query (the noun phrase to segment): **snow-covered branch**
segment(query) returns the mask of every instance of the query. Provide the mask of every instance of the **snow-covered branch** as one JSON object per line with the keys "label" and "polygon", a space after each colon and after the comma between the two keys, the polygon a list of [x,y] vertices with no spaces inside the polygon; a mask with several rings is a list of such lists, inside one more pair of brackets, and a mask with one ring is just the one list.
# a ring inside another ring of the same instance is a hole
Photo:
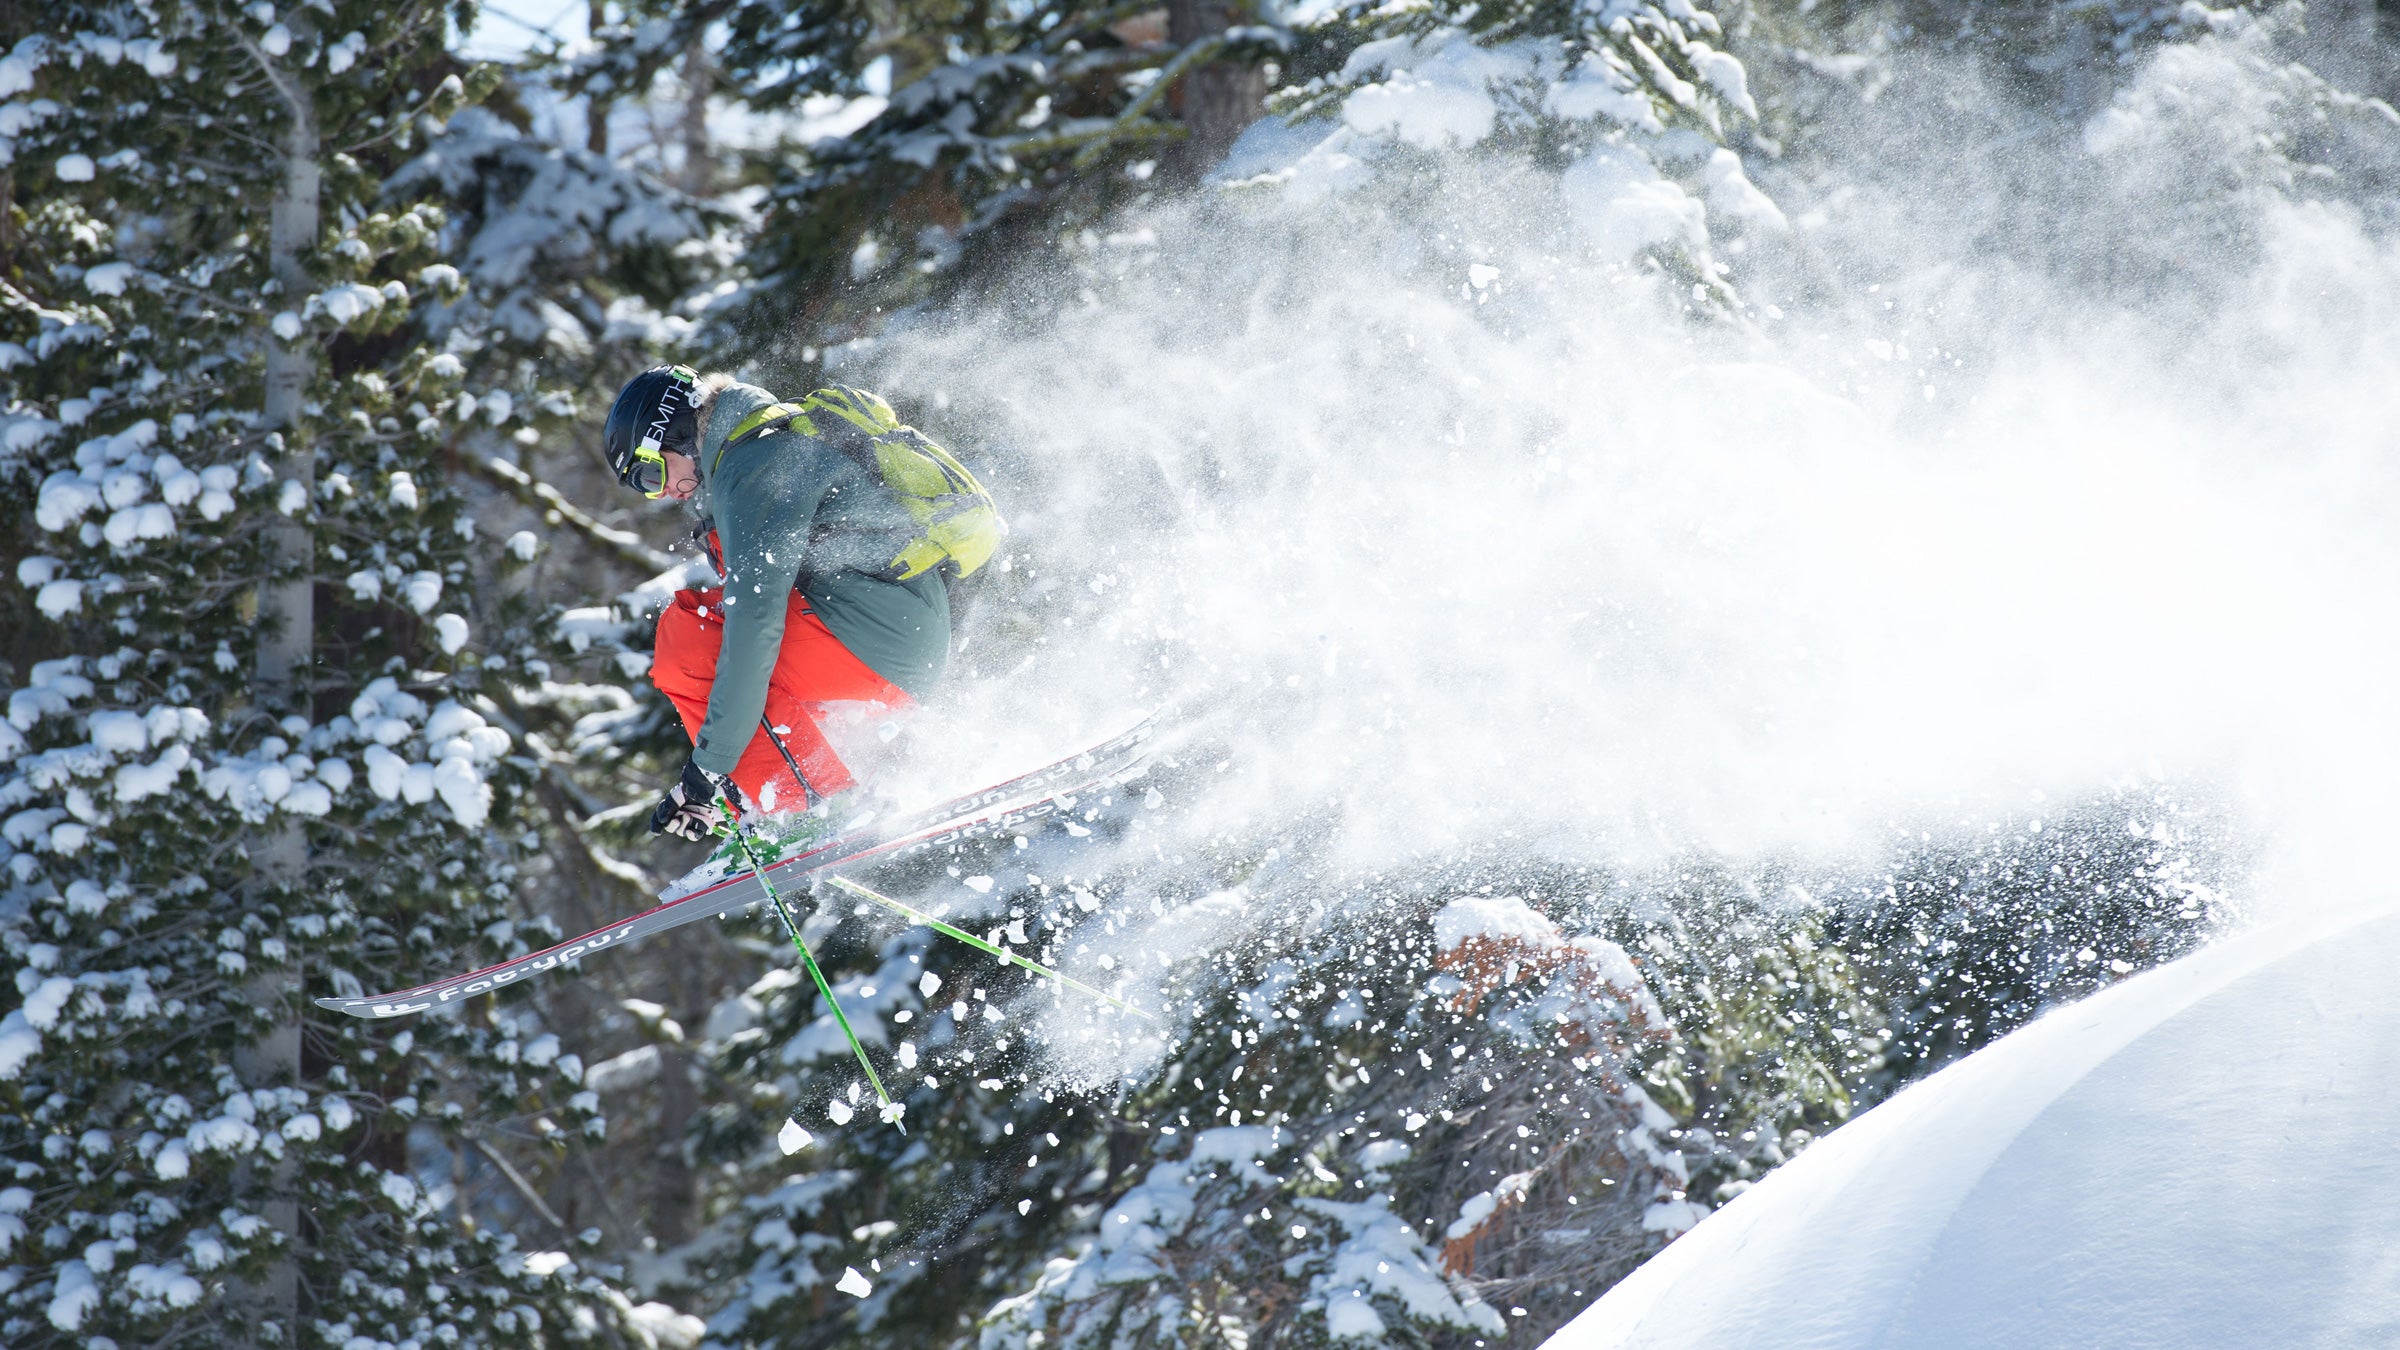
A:
{"label": "snow-covered branch", "polygon": [[546,513],[553,513],[600,546],[631,565],[655,573],[677,566],[683,561],[672,554],[651,547],[636,534],[608,526],[579,508],[547,483],[533,477],[522,468],[497,456],[463,454],[462,461],[471,471],[511,492],[526,504]]}

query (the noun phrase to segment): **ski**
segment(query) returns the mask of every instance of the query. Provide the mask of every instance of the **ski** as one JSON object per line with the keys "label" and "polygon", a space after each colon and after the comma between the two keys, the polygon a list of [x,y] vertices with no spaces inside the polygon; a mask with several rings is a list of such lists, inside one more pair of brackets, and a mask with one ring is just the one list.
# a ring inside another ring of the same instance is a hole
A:
{"label": "ski", "polygon": [[422,1012],[534,978],[596,951],[616,948],[683,925],[745,909],[768,898],[768,882],[789,886],[828,868],[876,859],[906,857],[926,850],[1014,832],[1068,810],[1068,799],[1122,782],[1146,766],[1154,723],[1147,717],[1126,732],[1011,779],[886,821],[870,818],[803,851],[679,894],[671,887],[660,905],[554,946],[492,966],[401,991],[354,997],[319,997],[317,1006],[371,1020]]}

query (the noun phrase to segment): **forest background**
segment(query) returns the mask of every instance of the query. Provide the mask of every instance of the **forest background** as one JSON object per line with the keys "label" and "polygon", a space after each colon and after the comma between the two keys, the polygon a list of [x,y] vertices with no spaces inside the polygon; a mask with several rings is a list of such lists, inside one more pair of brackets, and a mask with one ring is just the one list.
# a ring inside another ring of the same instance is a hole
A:
{"label": "forest background", "polygon": [[[2059,616],[1993,604],[1865,662],[1868,710],[1792,732],[1843,675],[1809,657],[1824,593],[1929,567],[2008,517],[2043,522],[2106,398],[2026,399],[2019,355],[2071,335],[2201,419],[2389,452],[2378,403],[2310,397],[2292,372],[2388,358],[2400,181],[2400,8],[1813,0],[1246,5],[902,0],[592,4],[575,37],[477,60],[470,5],[60,0],[0,8],[0,684],[12,690],[0,737],[0,1340],[12,1346],[1528,1346],[1815,1135],[2057,1003],[2189,950],[2231,921],[2274,843],[2225,777],[2110,737],[2154,710],[2156,681],[2107,676],[2108,652],[2198,612],[2279,613],[2278,537]],[[309,999],[405,986],[535,948],[638,909],[700,855],[640,829],[687,743],[646,676],[650,620],[697,566],[685,516],[617,489],[597,442],[616,385],[662,359],[731,370],[789,396],[832,378],[876,388],[996,486],[1014,533],[962,619],[952,697],[859,752],[917,787],[960,783],[1161,707],[1167,750],[1147,778],[1051,829],[864,876],[1151,1007],[1155,1028],[1050,998],[977,956],[819,893],[806,929],[907,1108],[907,1134],[875,1124],[830,1016],[757,915],[697,927],[438,1017],[346,1022]],[[2047,534],[2065,590],[2145,550],[2175,561],[2206,511],[2164,459],[2109,505],[2107,567]],[[2011,454],[2052,477],[1976,479],[1971,513],[1919,481],[2013,419]],[[2123,715],[2088,723],[2057,699],[1999,713],[2051,648]],[[2054,775],[2017,752],[2071,741],[2089,760]],[[1931,449],[1858,459],[1889,433]]]}

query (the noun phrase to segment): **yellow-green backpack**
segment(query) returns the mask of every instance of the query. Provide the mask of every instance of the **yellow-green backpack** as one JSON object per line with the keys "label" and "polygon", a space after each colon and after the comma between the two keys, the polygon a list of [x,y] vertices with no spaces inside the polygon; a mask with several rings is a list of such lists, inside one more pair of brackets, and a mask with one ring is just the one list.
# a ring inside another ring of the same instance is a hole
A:
{"label": "yellow-green backpack", "polygon": [[878,576],[888,580],[909,580],[938,567],[956,579],[970,576],[990,559],[1007,529],[989,492],[946,449],[900,421],[886,400],[869,391],[838,385],[821,388],[799,402],[776,403],[753,413],[737,424],[724,445],[727,449],[772,431],[788,430],[830,444],[880,480],[897,498],[917,527]]}

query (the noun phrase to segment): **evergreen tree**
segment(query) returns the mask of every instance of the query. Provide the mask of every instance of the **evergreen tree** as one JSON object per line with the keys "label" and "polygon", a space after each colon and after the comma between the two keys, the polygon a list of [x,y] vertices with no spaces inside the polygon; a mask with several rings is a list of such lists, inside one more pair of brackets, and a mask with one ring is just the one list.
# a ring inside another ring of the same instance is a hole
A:
{"label": "evergreen tree", "polygon": [[418,1168],[428,1151],[522,1131],[561,1147],[602,1129],[574,1057],[491,1002],[401,1026],[326,1019],[304,997],[396,985],[524,948],[540,930],[508,922],[525,769],[482,692],[466,548],[476,532],[439,453],[461,359],[407,340],[414,305],[455,287],[439,209],[382,194],[390,169],[491,81],[450,61],[438,5],[170,6],[89,3],[16,14],[0,76],[11,137],[6,260],[7,524],[18,575],[42,616],[0,740],[8,877],[0,901],[0,966],[24,1000],[0,1025],[0,1131],[10,1172],[0,1194],[0,1339],[23,1346],[173,1341],[284,1345],[545,1344],[618,1338],[626,1301],[563,1251],[528,1251]]}
{"label": "evergreen tree", "polygon": [[1629,934],[1626,945],[1642,959],[1670,1019],[1682,1031],[1677,1054],[1655,1066],[1649,1079],[1662,1104],[1690,1123],[1687,1149],[1696,1157],[1691,1193],[1713,1205],[1730,1199],[1820,1134],[1875,1102],[1894,1085],[1883,1056],[1890,1033],[1877,1000],[1874,954],[1844,947],[1835,934],[1850,932],[1845,915],[1809,893],[1824,882],[1775,864],[1744,870],[1716,857],[1690,856],[1655,871],[1598,882],[1589,921]]}
{"label": "evergreen tree", "polygon": [[[692,1284],[732,1295],[711,1320],[712,1341],[726,1345],[1019,1344],[1312,1344],[1373,1329],[1392,1344],[1461,1344],[1499,1332],[1551,1328],[1702,1211],[1686,1180],[1714,1155],[1707,1135],[1687,1135],[1659,1100],[1687,1099],[1678,1038],[1641,967],[1605,938],[1567,936],[1533,905],[1475,874],[1327,879],[1298,863],[1165,877],[1142,848],[1114,851],[1135,802],[1080,802],[1083,836],[1031,851],[973,849],[884,881],[999,941],[1089,978],[1162,993],[1163,1028],[1076,1003],[951,943],[838,904],[812,924],[821,959],[857,971],[835,989],[907,1111],[907,1135],[877,1125],[833,1020],[795,972],[776,970],[714,1018],[717,1062],[726,1082],[751,1087],[712,1106],[700,1148],[754,1178],[725,1193],[716,1229],[690,1250]],[[1580,909],[1587,877],[1511,871],[1543,908]],[[773,1144],[789,1111],[813,1138],[787,1158]]]}
{"label": "evergreen tree", "polygon": [[1340,113],[1361,130],[1378,124],[1376,99],[1354,109],[1349,102],[1361,89],[1382,84],[1389,99],[1402,97],[1408,84],[1441,77],[1453,67],[1476,64],[1473,53],[1452,44],[1462,38],[1476,49],[1513,59],[1485,60],[1477,72],[1496,100],[1489,113],[1520,134],[1581,120],[1657,137],[1680,126],[1722,143],[1759,116],[1745,68],[1725,49],[1725,27],[1710,7],[1640,3],[1630,0],[1591,6],[1519,0],[1505,5],[1441,5],[1400,9],[1356,4],[1330,14],[1314,34],[1313,63],[1332,68],[1281,91],[1277,104],[1292,115]]}
{"label": "evergreen tree", "polygon": [[[2307,6],[1962,4],[1941,0],[1847,0],[1836,5],[1758,5],[1747,47],[1774,93],[1763,113],[1775,136],[1800,148],[1781,168],[1796,189],[1837,205],[1812,233],[1822,260],[1777,279],[1792,295],[1820,294],[1880,240],[1915,238],[1937,257],[1981,256],[1978,285],[2018,291],[2044,282],[2081,297],[2183,312],[2162,333],[2227,323],[2227,295],[2267,253],[2288,203],[2320,203],[2375,219],[2392,210],[2390,185],[2400,170],[2400,116],[2369,87],[2351,87],[2320,74],[2317,62],[2351,77],[2393,68],[2391,43],[2354,24],[2355,49],[2330,52]],[[1974,352],[1991,339],[1975,326],[1957,323],[1925,334],[1916,345]],[[1954,281],[1931,275],[1901,282],[1920,294],[1903,311],[1947,308]],[[1872,156],[1840,151],[1873,144]]]}
{"label": "evergreen tree", "polygon": [[1288,1343],[1460,1344],[1520,1328],[1539,1335],[1701,1212],[1684,1198],[1689,1161],[1642,1081],[1644,1063],[1676,1034],[1625,949],[1600,937],[1569,938],[1523,898],[1480,885],[1463,894],[1384,891],[1369,879],[1335,917],[1310,925],[1270,922],[1217,956],[1173,1068],[1135,1099],[1157,1160],[1021,1295],[998,1304],[986,1320],[986,1344],[1189,1345]]}
{"label": "evergreen tree", "polygon": [[[600,416],[626,375],[662,360],[691,361],[694,326],[735,251],[739,215],[681,192],[619,156],[547,144],[531,134],[511,95],[540,100],[539,72],[518,68],[515,82],[455,117],[390,176],[386,199],[430,198],[446,214],[440,248],[459,270],[458,290],[414,312],[410,336],[464,367],[444,411],[444,446],[484,527],[472,546],[486,697],[534,766],[523,820],[539,837],[517,879],[514,899],[524,915],[580,933],[651,903],[663,877],[682,870],[675,841],[631,847],[660,780],[672,775],[688,745],[679,721],[646,680],[649,622],[692,558],[662,549],[690,524],[673,503],[649,503],[619,486],[599,450]],[[670,935],[638,961],[596,963],[575,978],[543,981],[511,1005],[523,1026],[560,1035],[592,1065],[591,1084],[610,1109],[611,1135],[567,1155],[526,1138],[490,1137],[455,1162],[477,1204],[525,1223],[598,1230],[601,1250],[626,1259],[688,1238],[697,1186],[682,1137],[698,1101],[680,1035],[756,966],[706,928]]]}
{"label": "evergreen tree", "polygon": [[847,4],[715,4],[651,14],[636,7],[569,83],[596,96],[648,88],[657,73],[719,24],[727,36],[712,56],[722,88],[751,112],[781,117],[789,139],[755,160],[750,171],[768,190],[768,205],[748,267],[755,287],[721,333],[736,358],[784,371],[808,363],[799,350],[873,334],[890,313],[970,284],[1002,262],[1196,172],[1259,112],[1260,68],[1284,50],[1286,34],[1253,21],[1245,6],[1178,3],[1153,12],[1126,5]]}
{"label": "evergreen tree", "polygon": [[1305,190],[1353,190],[1355,159],[1411,202],[1421,197],[1423,177],[1472,147],[1500,153],[1554,178],[1564,215],[1603,262],[1638,258],[1662,269],[1716,312],[1739,306],[1719,249],[1741,251],[1789,230],[1783,213],[1750,181],[1741,150],[1771,155],[1780,148],[1751,134],[1760,116],[1747,73],[1713,7],[1616,1],[1602,5],[1511,4],[1349,5],[1329,13],[1301,36],[1289,83],[1270,100],[1287,119],[1331,131],[1292,168]]}
{"label": "evergreen tree", "polygon": [[2129,785],[2043,813],[2012,814],[1979,833],[1902,831],[1881,874],[1858,886],[1830,920],[1836,940],[1867,968],[1888,1032],[1884,1063],[1867,1088],[1874,1097],[1942,1067],[2052,1008],[2081,998],[2142,969],[2187,955],[2215,931],[2238,917],[2230,899],[2248,859],[2234,817],[2219,803],[2189,800],[2169,784]]}

